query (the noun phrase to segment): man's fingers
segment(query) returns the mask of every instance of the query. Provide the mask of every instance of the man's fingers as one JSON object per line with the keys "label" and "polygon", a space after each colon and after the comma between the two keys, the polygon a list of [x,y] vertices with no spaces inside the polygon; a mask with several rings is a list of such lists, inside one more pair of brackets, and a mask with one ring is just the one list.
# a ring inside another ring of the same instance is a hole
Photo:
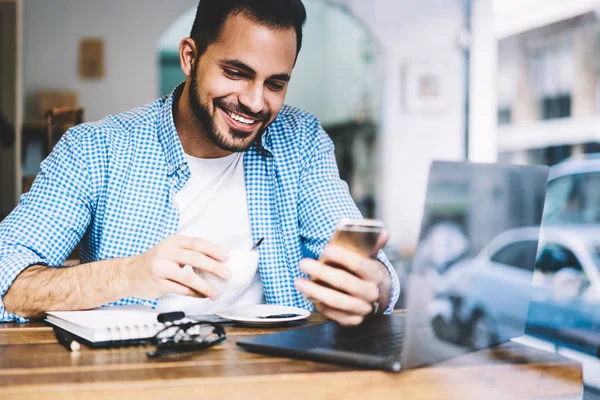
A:
{"label": "man's fingers", "polygon": [[177,294],[187,296],[199,298],[206,298],[207,296],[197,292],[188,287],[167,279],[163,279],[161,283],[162,288],[164,292]]}
{"label": "man's fingers", "polygon": [[344,270],[326,265],[311,259],[305,259],[300,262],[299,266],[302,271],[306,273],[312,278],[330,285],[354,297],[358,297],[370,303],[379,300],[379,290],[374,282],[363,280]]}
{"label": "man's fingers", "polygon": [[204,254],[218,261],[225,261],[230,257],[227,249],[199,238],[178,235],[174,235],[169,238],[172,244],[182,249],[190,250]]}
{"label": "man's fingers", "polygon": [[191,269],[175,268],[171,266],[166,266],[161,269],[160,275],[161,278],[168,279],[182,285],[186,286],[202,295],[209,297],[214,300],[219,299],[219,291],[211,285],[192,270]]}
{"label": "man's fingers", "polygon": [[336,245],[329,245],[324,249],[323,258],[327,260],[326,262],[335,265],[344,266],[342,267],[355,275],[363,279],[371,280],[372,277],[369,269],[365,267],[365,263],[368,259],[355,252]]}
{"label": "man's fingers", "polygon": [[355,326],[361,324],[365,318],[362,316],[353,314],[342,311],[334,308],[322,303],[320,303],[317,307],[320,312],[324,315],[330,319],[335,321],[344,326]]}
{"label": "man's fingers", "polygon": [[308,297],[331,307],[344,311],[360,315],[366,315],[371,312],[372,306],[365,301],[340,292],[336,290],[327,288],[316,283],[303,279],[297,279],[294,286]]}
{"label": "man's fingers", "polygon": [[221,263],[203,254],[189,250],[182,250],[177,251],[173,256],[175,262],[181,265],[189,265],[198,270],[203,272],[207,272],[219,278],[226,280],[230,279],[232,275],[231,271]]}

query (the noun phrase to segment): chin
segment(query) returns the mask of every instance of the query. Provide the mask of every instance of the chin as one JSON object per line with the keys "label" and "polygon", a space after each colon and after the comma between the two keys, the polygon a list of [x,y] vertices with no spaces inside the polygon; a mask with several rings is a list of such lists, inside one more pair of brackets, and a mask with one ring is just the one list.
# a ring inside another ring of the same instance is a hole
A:
{"label": "chin", "polygon": [[237,136],[229,135],[224,138],[222,136],[216,141],[218,146],[227,151],[238,152],[243,152],[248,150],[253,144],[257,134],[252,134],[248,135],[244,135],[246,138],[242,139]]}
{"label": "chin", "polygon": [[251,132],[246,132],[233,130],[227,123],[225,129],[221,128],[218,132],[214,132],[216,136],[213,136],[213,140],[217,143],[218,146],[224,150],[236,152],[242,152],[248,150],[252,145],[258,136],[265,130],[260,126]]}

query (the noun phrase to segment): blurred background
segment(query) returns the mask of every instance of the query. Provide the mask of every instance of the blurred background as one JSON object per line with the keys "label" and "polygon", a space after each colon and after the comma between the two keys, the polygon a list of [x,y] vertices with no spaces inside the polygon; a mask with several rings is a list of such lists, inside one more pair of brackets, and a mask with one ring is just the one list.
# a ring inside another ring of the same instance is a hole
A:
{"label": "blurred background", "polygon": [[[594,351],[600,343],[600,306],[597,302],[600,285],[600,0],[304,0],[308,13],[304,45],[290,85],[287,102],[316,114],[335,143],[340,172],[365,216],[383,219],[392,233],[386,251],[402,276],[411,262],[419,236],[430,162],[434,159],[552,165],[543,222],[552,231],[539,254],[534,281],[543,303],[552,304],[550,315],[563,315],[553,326],[572,323],[580,336],[565,336],[561,330],[542,329],[527,336],[528,343],[584,360],[589,397],[600,384],[600,364]],[[0,221],[12,210],[21,194],[28,191],[42,161],[67,127],[82,120],[92,121],[145,104],[170,92],[183,79],[176,50],[180,39],[188,35],[198,0],[0,0]],[[446,199],[435,206],[443,213],[454,212],[453,222],[464,227],[473,212],[495,213],[499,225],[514,209],[498,210],[492,202],[469,203],[458,176]],[[470,231],[475,239],[489,242],[485,227],[473,226]],[[48,111],[60,107],[65,117]],[[597,346],[581,347],[583,339]]]}

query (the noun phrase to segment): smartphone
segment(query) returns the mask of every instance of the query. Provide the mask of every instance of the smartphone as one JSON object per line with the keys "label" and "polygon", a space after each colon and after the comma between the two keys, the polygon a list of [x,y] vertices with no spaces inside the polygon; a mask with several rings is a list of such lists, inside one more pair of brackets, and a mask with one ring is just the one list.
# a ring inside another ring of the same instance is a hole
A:
{"label": "smartphone", "polygon": [[[337,225],[333,235],[329,243],[338,245],[366,257],[375,257],[377,243],[381,234],[385,227],[382,221],[371,219],[341,219]],[[335,268],[345,269],[343,266],[328,260],[324,255],[319,259],[324,263]],[[311,280],[323,286],[330,288],[334,287],[311,276]]]}
{"label": "smartphone", "polygon": [[[367,219],[342,219],[338,224],[330,241],[331,244],[335,244],[357,253],[365,257],[375,257],[377,248],[376,246],[382,232],[385,228],[384,224],[381,220]],[[325,263],[328,261],[322,259]]]}

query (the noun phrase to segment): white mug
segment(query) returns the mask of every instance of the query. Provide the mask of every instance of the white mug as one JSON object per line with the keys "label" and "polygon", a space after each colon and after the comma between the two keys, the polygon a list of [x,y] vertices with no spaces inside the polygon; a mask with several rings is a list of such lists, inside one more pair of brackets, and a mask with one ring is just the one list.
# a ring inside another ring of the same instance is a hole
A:
{"label": "white mug", "polygon": [[[161,312],[182,311],[189,315],[208,314],[212,313],[217,305],[226,306],[230,305],[234,300],[235,296],[241,294],[242,289],[248,287],[251,283],[256,273],[259,259],[259,255],[258,251],[241,250],[229,250],[229,258],[223,265],[232,272],[232,277],[228,280],[224,280],[209,273],[194,269],[192,270],[200,275],[210,284],[220,292],[219,298],[215,301],[208,298],[202,299],[174,294],[167,294],[159,299],[157,306],[157,311]],[[188,270],[192,269],[191,265],[183,267]]]}
{"label": "white mug", "polygon": [[230,250],[228,259],[223,265],[232,272],[232,277],[228,280],[224,280],[207,272],[196,270],[205,280],[223,294],[225,292],[235,291],[239,292],[241,289],[249,286],[256,272],[259,259],[259,255],[258,251],[240,250]]}

